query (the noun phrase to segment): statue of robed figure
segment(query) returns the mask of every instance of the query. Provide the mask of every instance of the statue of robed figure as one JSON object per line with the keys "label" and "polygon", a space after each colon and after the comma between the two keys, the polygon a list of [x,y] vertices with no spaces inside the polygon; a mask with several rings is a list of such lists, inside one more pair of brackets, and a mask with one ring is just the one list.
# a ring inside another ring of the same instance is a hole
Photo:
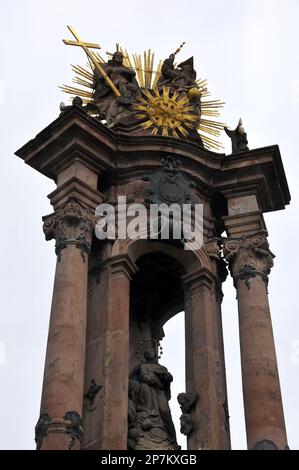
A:
{"label": "statue of robed figure", "polygon": [[129,379],[129,437],[128,446],[137,450],[155,450],[159,449],[168,450],[174,450],[179,448],[176,439],[176,434],[169,407],[170,393],[170,384],[173,380],[172,375],[168,372],[167,368],[158,363],[156,352],[153,350],[147,350],[144,354],[144,359],[141,364],[134,368]]}

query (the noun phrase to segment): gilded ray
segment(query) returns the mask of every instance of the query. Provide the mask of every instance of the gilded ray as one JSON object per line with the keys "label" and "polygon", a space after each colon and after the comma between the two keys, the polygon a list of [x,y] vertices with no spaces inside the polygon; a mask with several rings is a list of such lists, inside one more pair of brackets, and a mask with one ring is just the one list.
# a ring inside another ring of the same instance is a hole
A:
{"label": "gilded ray", "polygon": [[[177,91],[171,96],[166,86],[160,94],[157,88],[157,83],[161,75],[161,68],[163,63],[161,59],[155,67],[155,54],[149,49],[142,54],[136,54],[130,55],[126,49],[118,46],[124,57],[124,65],[135,70],[137,81],[143,92],[143,97],[135,108],[141,112],[136,116],[143,121],[141,125],[147,125],[153,135],[171,136],[175,138],[188,137],[187,129],[191,129],[195,126],[206,148],[219,150],[222,146],[217,140],[225,125],[216,120],[219,116],[219,111],[225,103],[220,100],[210,98],[207,80],[200,78],[196,81],[201,97],[201,116],[197,124],[198,117],[192,114],[192,107],[187,97],[179,98]],[[72,100],[75,96],[80,96],[85,104],[93,101],[93,72],[94,66],[90,61],[84,66],[72,65],[72,70],[74,74],[73,82],[76,86],[61,85],[59,89],[70,95]],[[90,51],[92,59],[100,65],[108,61],[112,54],[108,53],[108,59],[104,57],[95,51]],[[160,115],[157,114],[157,102],[159,102],[159,109]]]}

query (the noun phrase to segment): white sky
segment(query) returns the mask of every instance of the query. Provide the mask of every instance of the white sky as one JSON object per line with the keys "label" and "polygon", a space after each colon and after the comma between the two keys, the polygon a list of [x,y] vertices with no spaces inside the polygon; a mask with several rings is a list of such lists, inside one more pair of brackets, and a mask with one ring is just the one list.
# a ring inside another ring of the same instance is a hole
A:
{"label": "white sky", "polygon": [[[55,184],[13,156],[14,152],[58,116],[59,101],[68,101],[56,86],[63,83],[71,84],[72,75],[70,63],[85,64],[82,50],[63,45],[61,38],[70,37],[65,25],[72,24],[85,40],[100,43],[104,51],[114,49],[115,42],[119,42],[132,53],[151,48],[158,58],[165,58],[185,40],[186,45],[180,55],[182,60],[193,54],[199,77],[208,78],[213,97],[223,99],[226,103],[221,119],[233,128],[241,115],[248,135],[250,149],[279,143],[292,197],[291,206],[279,213],[265,214],[271,248],[276,255],[275,266],[271,273],[269,289],[289,444],[292,449],[299,449],[298,425],[299,367],[298,262],[297,238],[298,222],[298,166],[297,146],[299,103],[298,25],[299,0],[211,0],[207,2],[200,0],[153,0],[147,3],[132,0],[107,2],[91,0],[87,2],[76,0],[0,0],[0,64],[1,210],[2,215],[0,279],[1,283],[0,352],[0,449],[34,449],[34,429],[39,413],[40,396],[55,263],[54,242],[46,242],[43,237],[41,217],[52,211],[46,196],[55,188]],[[232,281],[228,279],[224,291],[223,313],[232,444],[233,449],[246,448],[240,377],[237,308]],[[176,377],[172,396],[184,390],[183,367],[183,315],[179,315],[165,327],[167,338],[163,343],[164,353],[162,361]],[[179,415],[178,405],[174,402],[173,406],[176,422]],[[230,148],[228,138],[222,136],[228,153]]]}

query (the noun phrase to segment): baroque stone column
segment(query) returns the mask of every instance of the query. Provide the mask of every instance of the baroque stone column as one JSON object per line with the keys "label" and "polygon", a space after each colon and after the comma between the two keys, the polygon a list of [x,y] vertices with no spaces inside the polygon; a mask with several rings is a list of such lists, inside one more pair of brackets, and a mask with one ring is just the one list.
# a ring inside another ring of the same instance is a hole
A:
{"label": "baroque stone column", "polygon": [[222,307],[223,296],[222,285],[225,281],[228,275],[227,264],[223,258],[221,247],[221,241],[219,237],[208,238],[204,246],[212,263],[213,271],[217,278],[216,285],[216,316],[215,320],[217,324],[219,347],[221,359],[221,367],[223,394],[223,405],[225,428],[227,435],[227,441],[226,448],[231,449],[230,436],[229,412],[228,405],[226,377],[225,357],[223,336],[222,313]]}
{"label": "baroque stone column", "polygon": [[128,255],[119,255],[109,258],[109,255],[99,266],[99,279],[94,284],[93,292],[89,295],[88,316],[86,375],[86,387],[93,378],[102,387],[95,410],[91,413],[85,412],[84,417],[84,426],[85,432],[83,445],[85,449],[102,450],[127,450],[127,437],[129,359],[129,319],[130,297],[130,280],[138,268]]}
{"label": "baroque stone column", "polygon": [[185,297],[185,333],[186,355],[186,394],[198,394],[198,399],[195,408],[189,413],[194,425],[192,431],[188,436],[188,449],[192,450],[201,449],[229,449],[230,443],[224,404],[226,397],[225,385],[223,381],[224,367],[221,342],[219,337],[218,310],[216,302],[216,296],[217,278],[205,268],[183,276]]}
{"label": "baroque stone column", "polygon": [[46,357],[41,405],[41,414],[36,427],[36,435],[37,449],[79,449],[83,431],[81,423],[83,399],[86,327],[88,257],[94,223],[92,211],[73,199],[52,214],[44,217],[43,229],[47,240],[54,238],[56,242],[55,249],[57,256],[57,261],[53,293]]}
{"label": "baroque stone column", "polygon": [[247,437],[248,449],[286,449],[287,441],[276,356],[267,291],[268,275],[273,264],[274,255],[270,251],[265,230],[260,230],[254,234],[244,235],[239,238],[228,238],[224,240],[224,254],[228,262],[237,292],[239,320],[243,391]]}

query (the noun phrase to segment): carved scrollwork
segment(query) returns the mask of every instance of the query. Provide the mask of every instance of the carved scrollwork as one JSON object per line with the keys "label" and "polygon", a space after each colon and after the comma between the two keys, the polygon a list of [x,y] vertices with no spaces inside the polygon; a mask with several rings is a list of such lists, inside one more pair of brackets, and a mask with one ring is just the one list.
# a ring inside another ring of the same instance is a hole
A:
{"label": "carved scrollwork", "polygon": [[43,438],[47,436],[48,428],[52,420],[48,413],[42,413],[39,418],[37,423],[35,427],[35,435],[36,449],[40,451],[41,445],[42,447]]}
{"label": "carved scrollwork", "polygon": [[43,439],[47,436],[54,433],[65,433],[70,435],[70,440],[68,444],[68,449],[71,450],[75,444],[76,439],[81,441],[83,434],[82,421],[81,417],[78,412],[74,411],[67,411],[63,417],[64,418],[52,418],[49,414],[45,413],[41,414],[37,423],[35,427],[35,441],[37,446],[37,450],[41,449],[43,443]]}
{"label": "carved scrollwork", "polygon": [[223,239],[223,249],[224,255],[229,265],[229,268],[234,280],[235,286],[238,280],[243,280],[248,289],[250,288],[250,279],[257,276],[261,277],[267,287],[268,281],[268,275],[273,265],[274,254],[270,251],[266,231],[262,231],[252,235],[244,236],[239,239],[233,239],[231,238]]}
{"label": "carved scrollwork", "polygon": [[83,261],[85,261],[85,254],[89,254],[90,250],[91,237],[93,228],[95,224],[95,217],[91,210],[81,205],[75,200],[69,200],[63,208],[56,211],[52,214],[43,217],[43,228],[46,240],[54,239],[56,240],[55,251],[60,262],[61,258],[61,252],[70,244],[74,244],[80,251]]}
{"label": "carved scrollwork", "polygon": [[146,175],[143,179],[149,181],[148,196],[145,201],[154,204],[165,204],[169,205],[175,203],[180,205],[187,204],[193,204],[193,198],[191,189],[194,185],[192,181],[180,171],[180,166],[181,162],[169,156],[165,158],[161,159],[162,168],[158,169],[150,175]]}
{"label": "carved scrollwork", "polygon": [[215,273],[218,277],[220,283],[225,281],[228,273],[227,270],[227,264],[224,259],[221,252],[221,239],[217,237],[213,237],[215,238],[210,238],[205,242],[204,247],[214,266]]}
{"label": "carved scrollwork", "polygon": [[64,420],[69,422],[71,424],[67,424],[66,428],[68,435],[69,433],[71,437],[68,448],[70,451],[75,444],[77,438],[80,442],[83,435],[82,420],[82,419],[78,412],[74,411],[67,411],[64,416],[63,418]]}

